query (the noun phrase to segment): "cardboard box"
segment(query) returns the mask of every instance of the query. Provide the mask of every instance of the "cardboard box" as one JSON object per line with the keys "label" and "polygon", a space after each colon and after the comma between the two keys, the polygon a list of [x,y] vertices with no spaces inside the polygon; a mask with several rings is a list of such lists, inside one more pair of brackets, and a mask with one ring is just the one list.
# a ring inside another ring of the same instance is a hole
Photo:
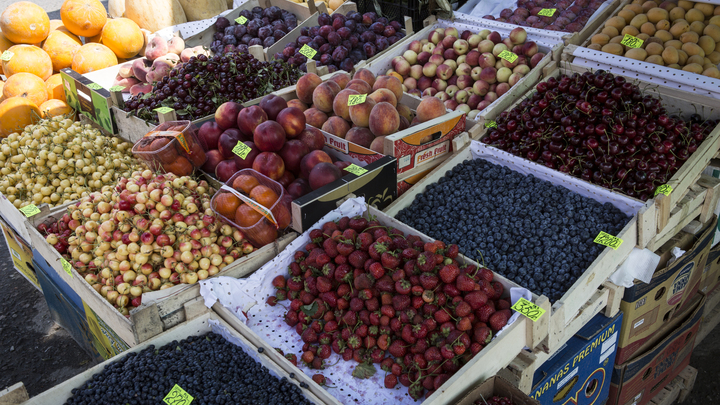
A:
{"label": "cardboard box", "polygon": [[708,294],[716,288],[720,283],[720,245],[716,245],[709,251],[699,289],[702,293]]}
{"label": "cardboard box", "polygon": [[566,343],[565,347],[550,358],[534,373],[533,388],[530,395],[544,405],[563,405],[567,404],[582,405],[590,405],[600,403],[607,398],[610,386],[610,377],[615,361],[618,337],[623,315],[621,311],[613,318],[608,318],[601,314],[596,315],[576,334]]}
{"label": "cardboard box", "polygon": [[[661,256],[661,260],[649,284],[636,281],[634,287],[626,288],[620,308],[624,315],[618,348],[616,364],[623,364],[637,355],[641,346],[657,342],[660,337],[656,332],[679,311],[698,291],[715,228],[714,221],[710,221],[697,235],[681,232],[657,251]],[[672,248],[677,246],[687,252],[678,259],[667,266]]]}
{"label": "cardboard box", "polygon": [[0,227],[2,227],[3,235],[13,261],[14,268],[38,289],[42,290],[37,278],[36,272],[32,264],[33,256],[32,249],[30,245],[2,219],[0,219]]}
{"label": "cardboard box", "polygon": [[476,401],[480,400],[480,404],[484,403],[482,398],[487,399],[496,396],[506,397],[512,399],[513,404],[518,405],[539,405],[540,403],[523,392],[506,380],[498,376],[493,376],[475,387],[454,405],[474,405]]}
{"label": "cardboard box", "polygon": [[612,375],[608,405],[643,405],[648,403],[689,364],[697,333],[699,329],[705,305],[705,295],[701,293],[695,295],[686,308],[673,319],[663,325],[656,333],[660,337],[661,341],[651,344],[642,346],[633,360],[619,365],[615,365]]}
{"label": "cardboard box", "polygon": [[411,187],[417,183],[425,177],[425,176],[438,166],[433,164],[432,166],[418,173],[412,174],[408,176],[398,176],[397,188],[398,196],[399,197]]}

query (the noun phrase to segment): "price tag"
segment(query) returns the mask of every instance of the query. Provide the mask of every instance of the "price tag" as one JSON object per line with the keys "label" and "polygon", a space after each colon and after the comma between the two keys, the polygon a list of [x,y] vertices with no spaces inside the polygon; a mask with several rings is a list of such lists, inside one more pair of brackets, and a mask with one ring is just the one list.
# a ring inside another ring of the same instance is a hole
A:
{"label": "price tag", "polygon": [[601,231],[598,235],[594,240],[594,242],[599,244],[613,248],[615,251],[623,242],[623,240],[611,235]]}
{"label": "price tag", "polygon": [[540,307],[531,302],[524,298],[520,298],[511,308],[525,316],[534,322],[538,320],[546,311]]}
{"label": "price tag", "polygon": [[176,383],[169,393],[163,398],[163,402],[169,405],[188,405],[192,402],[194,398],[177,384]]}
{"label": "price tag", "polygon": [[96,83],[91,83],[87,85],[87,87],[94,90],[99,90],[103,87]]}
{"label": "price tag", "polygon": [[351,165],[345,168],[344,170],[349,172],[358,176],[360,176],[368,172],[369,171],[365,169],[354,164],[351,164]]}
{"label": "price tag", "polygon": [[112,86],[109,90],[112,92],[120,92],[126,88],[122,86]]}
{"label": "price tag", "polygon": [[8,50],[5,50],[0,56],[0,60],[5,61],[9,61],[14,55],[14,53]]}
{"label": "price tag", "polygon": [[620,43],[623,45],[627,46],[630,48],[639,48],[643,45],[644,41],[638,38],[628,34],[626,34]]}
{"label": "price tag", "polygon": [[552,8],[554,9],[542,9],[538,12],[538,16],[541,16],[552,17],[556,11],[556,9]]}
{"label": "price tag", "polygon": [[494,121],[490,121],[485,123],[485,127],[490,128],[497,128],[497,123]]}
{"label": "price tag", "polygon": [[248,19],[244,16],[241,16],[237,18],[236,17],[235,22],[236,22],[243,25],[247,23]]}
{"label": "price tag", "polygon": [[73,276],[72,271],[72,267],[69,262],[68,262],[63,258],[61,258],[61,264],[64,271],[72,278]]}
{"label": "price tag", "polygon": [[350,95],[348,99],[348,106],[351,106],[361,104],[365,102],[367,96],[368,95],[364,94],[362,95]]}
{"label": "price tag", "polygon": [[499,57],[506,60],[511,63],[515,62],[518,58],[518,56],[510,51],[504,50],[497,56]]}
{"label": "price tag", "polygon": [[169,107],[164,106],[162,107],[157,108],[153,111],[155,111],[161,114],[170,113],[168,112],[174,111],[174,109]]}
{"label": "price tag", "polygon": [[28,218],[33,216],[41,212],[39,208],[33,204],[31,204],[24,207],[20,208],[20,211]]}
{"label": "price tag", "polygon": [[242,159],[244,160],[250,152],[253,149],[240,141],[239,140],[237,144],[232,150],[233,154],[234,153]]}
{"label": "price tag", "polygon": [[317,51],[310,47],[307,44],[302,46],[299,52],[303,55],[307,57],[308,59],[312,59],[317,53]]}
{"label": "price tag", "polygon": [[666,196],[669,196],[672,191],[672,187],[670,185],[666,184],[659,186],[656,190],[654,195],[657,196],[658,194],[662,194]]}

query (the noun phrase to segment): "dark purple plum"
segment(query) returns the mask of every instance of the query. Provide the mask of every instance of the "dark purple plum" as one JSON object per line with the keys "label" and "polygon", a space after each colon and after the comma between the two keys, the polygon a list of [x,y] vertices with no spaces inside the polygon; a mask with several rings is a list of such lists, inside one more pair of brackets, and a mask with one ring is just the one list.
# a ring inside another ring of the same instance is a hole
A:
{"label": "dark purple plum", "polygon": [[223,31],[226,27],[230,26],[230,22],[227,18],[223,17],[218,17],[216,21],[215,22],[215,28],[219,31]]}
{"label": "dark purple plum", "polygon": [[330,25],[332,24],[332,20],[329,14],[325,13],[320,13],[318,17],[318,24],[322,26],[323,25]]}

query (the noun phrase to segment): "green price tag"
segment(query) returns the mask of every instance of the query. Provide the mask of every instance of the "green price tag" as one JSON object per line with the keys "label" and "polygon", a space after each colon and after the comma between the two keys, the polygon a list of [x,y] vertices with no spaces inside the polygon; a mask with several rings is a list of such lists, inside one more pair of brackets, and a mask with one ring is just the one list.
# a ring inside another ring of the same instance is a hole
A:
{"label": "green price tag", "polygon": [[14,53],[8,50],[5,50],[0,56],[0,60],[5,61],[9,61],[14,55]]}
{"label": "green price tag", "polygon": [[244,16],[241,16],[237,18],[236,17],[235,22],[236,22],[243,25],[247,23],[248,19]]}
{"label": "green price tag", "polygon": [[233,154],[234,153],[242,159],[245,160],[248,155],[252,149],[241,141],[238,141],[237,145],[232,149]]}
{"label": "green price tag", "polygon": [[497,123],[494,121],[490,121],[485,123],[485,127],[490,128],[497,128]]}
{"label": "green price tag", "polygon": [[672,191],[672,187],[670,185],[666,184],[664,185],[662,185],[657,188],[654,195],[657,196],[658,194],[662,194],[666,196],[669,196]]}
{"label": "green price tag", "polygon": [[169,393],[163,398],[163,402],[169,405],[188,405],[192,402],[194,398],[177,384],[176,383]]}
{"label": "green price tag", "polygon": [[87,85],[87,87],[94,90],[99,90],[103,87],[96,83],[91,83]]}
{"label": "green price tag", "polygon": [[367,95],[363,94],[364,95],[350,95],[348,99],[348,106],[351,106],[361,104],[365,102],[366,100]]}
{"label": "green price tag", "polygon": [[538,16],[552,17],[554,14],[556,10],[556,9],[552,8],[554,9],[542,9],[538,12]]}
{"label": "green price tag", "polygon": [[601,231],[598,235],[594,240],[594,242],[599,244],[613,248],[615,251],[623,242],[623,240],[611,235]]}
{"label": "green price tag", "polygon": [[644,41],[638,38],[628,34],[625,34],[624,38],[622,39],[621,44],[629,47],[630,48],[639,48],[643,45]]}
{"label": "green price tag", "polygon": [[61,264],[64,271],[72,278],[73,276],[72,271],[72,267],[68,261],[63,258],[61,258]]}
{"label": "green price tag", "polygon": [[31,204],[21,208],[20,207],[20,211],[28,218],[40,213],[41,212],[39,208],[33,204]]}
{"label": "green price tag", "polygon": [[511,308],[525,316],[534,322],[538,320],[546,311],[533,303],[524,298],[520,298]]}
{"label": "green price tag", "polygon": [[317,53],[317,51],[310,47],[306,44],[301,48],[299,52],[303,55],[307,57],[308,59],[312,59]]}
{"label": "green price tag", "polygon": [[506,60],[511,63],[515,62],[518,58],[518,56],[510,51],[504,50],[497,56],[499,57]]}
{"label": "green price tag", "polygon": [[122,86],[112,86],[109,90],[112,92],[120,92],[126,88]]}
{"label": "green price tag", "polygon": [[351,164],[351,165],[345,168],[344,170],[349,172],[358,176],[360,176],[368,172],[369,171],[365,169],[354,164]]}
{"label": "green price tag", "polygon": [[155,108],[157,109],[153,110],[161,114],[169,113],[170,112],[175,110],[171,108],[163,106],[164,107]]}

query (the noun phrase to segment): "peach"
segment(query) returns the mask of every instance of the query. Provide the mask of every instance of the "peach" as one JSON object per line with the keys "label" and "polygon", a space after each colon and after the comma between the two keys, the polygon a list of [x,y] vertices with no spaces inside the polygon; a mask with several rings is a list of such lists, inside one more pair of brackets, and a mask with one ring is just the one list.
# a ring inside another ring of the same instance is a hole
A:
{"label": "peach", "polygon": [[[431,52],[421,52],[421,53],[417,55],[416,62],[417,63],[412,66],[418,65],[422,65],[421,66],[428,62],[431,56]],[[412,72],[412,67],[411,70]]]}
{"label": "peach", "polygon": [[[339,91],[335,91],[335,87],[339,88],[339,85],[338,85],[333,82],[325,82],[317,86],[313,92],[312,99],[314,106],[321,111],[328,113],[333,111],[333,101],[335,97]],[[335,86],[333,86],[329,83],[335,84]]]}
{"label": "peach", "polygon": [[509,37],[513,44],[521,44],[525,42],[527,38],[527,33],[523,28],[519,27],[517,27],[510,32]]}
{"label": "peach", "polygon": [[385,136],[397,132],[400,122],[399,115],[396,109],[392,104],[385,102],[380,102],[375,105],[371,111],[369,119],[369,127],[372,133],[376,136]]}
{"label": "peach", "polygon": [[408,121],[412,121],[413,117],[414,119],[414,114],[412,110],[407,106],[403,104],[399,104],[396,108],[398,112],[401,117],[405,117]]}
{"label": "peach", "polygon": [[132,86],[129,91],[132,96],[136,96],[141,93],[145,94],[149,94],[152,90],[152,84],[144,83],[140,83]]}
{"label": "peach", "polygon": [[298,99],[292,99],[294,100],[287,101],[288,108],[289,107],[297,108],[303,111],[303,112],[309,108],[309,106],[303,102]]}
{"label": "peach", "polygon": [[266,113],[269,120],[275,120],[280,111],[287,108],[287,102],[283,98],[278,96],[274,94],[268,94],[262,98],[259,105]]}
{"label": "peach", "polygon": [[371,92],[373,87],[363,80],[357,79],[353,79],[346,85],[345,90],[350,89],[354,90],[358,92],[358,94],[367,94]]}
{"label": "peach", "polygon": [[310,150],[304,142],[296,139],[287,141],[279,153],[284,162],[286,170],[296,175],[300,174],[300,165],[302,158],[310,152]]}
{"label": "peach", "polygon": [[327,121],[328,117],[324,112],[316,108],[309,108],[303,112],[306,119],[306,123],[314,127],[319,128]]}
{"label": "peach", "polygon": [[168,53],[172,53],[179,56],[181,53],[185,48],[185,44],[183,39],[179,37],[174,37],[169,41],[167,43],[168,49]]}
{"label": "peach", "polygon": [[261,152],[255,159],[252,165],[253,170],[255,170],[274,180],[279,180],[283,175],[285,171],[285,165],[283,159],[277,153],[271,152]]}
{"label": "peach", "polygon": [[338,72],[329,79],[329,80],[334,82],[338,84],[340,88],[341,89],[345,89],[348,83],[351,79],[350,75],[346,73],[344,73]]}
{"label": "peach", "polygon": [[348,141],[364,147],[369,148],[372,142],[376,138],[368,128],[360,127],[353,127],[346,133],[345,139]]}
{"label": "peach", "polygon": [[480,42],[477,48],[478,52],[483,53],[485,53],[492,52],[493,46],[494,48],[494,43],[490,40],[487,40],[487,39]]}
{"label": "peach", "polygon": [[132,62],[128,62],[123,64],[119,67],[118,75],[122,77],[123,78],[127,78],[134,77],[132,65],[134,64]]}
{"label": "peach", "polygon": [[326,152],[319,150],[313,150],[302,158],[300,165],[300,171],[301,177],[307,179],[310,173],[314,167],[318,164],[324,162],[328,163],[332,163],[332,159],[330,157]]}
{"label": "peach", "polygon": [[224,103],[218,107],[215,113],[215,121],[220,128],[225,129],[231,128],[237,126],[237,119],[239,112],[244,108],[241,104],[229,101]]}
{"label": "peach", "polygon": [[240,111],[237,116],[237,126],[242,135],[244,140],[252,140],[254,133],[256,127],[262,123],[267,121],[268,117],[265,111],[259,105],[253,105]]}
{"label": "peach", "polygon": [[288,139],[292,139],[296,138],[305,130],[306,124],[306,117],[301,109],[293,107],[289,107],[280,111],[276,118],[276,120],[282,127]]}
{"label": "peach", "polygon": [[370,71],[367,69],[362,68],[357,70],[353,77],[353,79],[359,79],[363,80],[367,83],[372,87],[374,84],[376,79],[374,74]]}
{"label": "peach", "polygon": [[531,57],[530,63],[530,67],[533,68],[545,57],[545,54],[541,52],[539,52],[537,53]]}
{"label": "peach", "polygon": [[441,100],[435,97],[425,97],[418,106],[416,110],[417,114],[417,118],[422,122],[426,122],[439,117],[443,115],[447,112]]}
{"label": "peach", "polygon": [[338,116],[332,116],[324,123],[321,129],[324,131],[341,138],[345,138],[346,134],[350,129],[350,124],[342,118]]}
{"label": "peach", "polygon": [[411,77],[407,77],[403,82],[404,89],[411,90],[413,90],[417,88],[417,80]]}
{"label": "peach", "polygon": [[338,93],[335,98],[333,102],[333,112],[344,120],[350,121],[350,116],[349,111],[348,100],[350,95],[359,95],[360,93],[354,89],[346,88]]}
{"label": "peach", "polygon": [[310,186],[314,191],[324,186],[335,182],[343,176],[343,172],[336,166],[332,163],[322,162],[314,166],[309,174],[309,182]]}
{"label": "peach", "polygon": [[325,137],[319,129],[308,126],[300,135],[298,139],[306,145],[310,151],[317,150],[321,150],[325,145]]}
{"label": "peach", "polygon": [[398,130],[398,131],[402,131],[406,129],[410,126],[410,121],[405,118],[406,117],[400,116],[400,124]]}
{"label": "peach", "polygon": [[145,51],[145,56],[148,60],[152,61],[162,56],[166,55],[169,51],[168,43],[165,39],[158,35],[154,36],[147,45]]}
{"label": "peach", "polygon": [[418,53],[412,50],[408,49],[408,50],[404,52],[402,57],[411,65],[413,65],[417,63]]}
{"label": "peach", "polygon": [[121,92],[128,93],[131,87],[137,84],[141,84],[139,80],[133,77],[130,77],[124,78],[118,75],[113,82],[112,86],[121,86],[125,88]]}
{"label": "peach", "polygon": [[391,76],[381,76],[376,79],[376,81],[373,86],[373,90],[377,90],[381,88],[387,89],[393,92],[395,96],[397,101],[401,100],[403,94],[402,83],[397,77]]}
{"label": "peach", "polygon": [[322,79],[317,75],[313,73],[307,73],[301,77],[298,81],[296,85],[296,91],[299,100],[306,104],[311,104],[313,101],[313,94],[315,89],[322,83]]}
{"label": "peach", "polygon": [[375,138],[372,142],[370,146],[370,149],[376,152],[380,153],[384,153],[384,142],[386,138],[385,136],[380,136]]}
{"label": "peach", "polygon": [[152,65],[152,61],[144,58],[140,58],[132,61],[132,70],[133,74],[131,74],[141,82],[147,82],[147,75]]}
{"label": "peach", "polygon": [[356,126],[365,127],[369,127],[369,120],[372,110],[377,103],[373,99],[368,97],[364,103],[351,106],[349,110],[351,119]]}
{"label": "peach", "polygon": [[395,107],[397,106],[397,99],[394,93],[387,89],[383,88],[379,88],[369,95],[368,97],[374,100],[376,103],[385,102],[389,103]]}

